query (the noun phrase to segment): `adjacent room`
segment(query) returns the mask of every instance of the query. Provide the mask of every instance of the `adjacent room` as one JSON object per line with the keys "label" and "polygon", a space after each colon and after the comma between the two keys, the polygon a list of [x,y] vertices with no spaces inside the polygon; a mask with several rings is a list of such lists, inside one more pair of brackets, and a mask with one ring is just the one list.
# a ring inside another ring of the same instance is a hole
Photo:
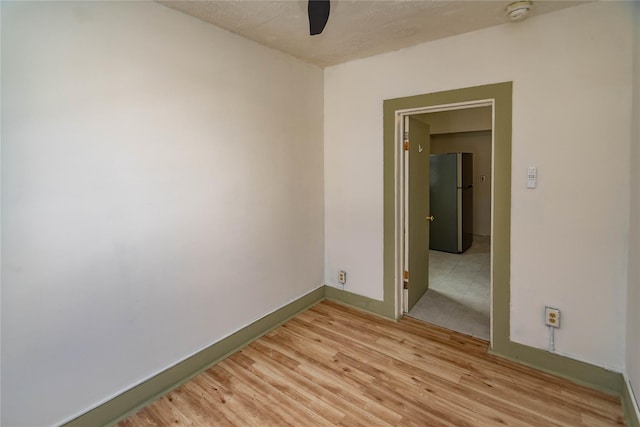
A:
{"label": "adjacent room", "polygon": [[430,189],[430,215],[434,220],[430,223],[429,240],[429,288],[409,312],[410,316],[438,325],[490,341],[490,322],[491,288],[490,277],[491,221],[492,123],[493,111],[490,106],[421,114],[417,116],[430,126],[430,169],[429,182],[424,184]]}
{"label": "adjacent room", "polygon": [[[279,1],[54,1],[0,1],[0,223],[0,425],[14,427],[170,424],[179,425],[482,425],[638,425],[640,382],[640,3],[620,1]],[[449,153],[461,164],[471,158],[470,184],[456,181],[455,197],[466,197],[467,226],[447,242],[463,241],[462,250],[429,249],[429,227],[458,224],[457,203],[442,214],[429,211],[430,157]],[[468,117],[453,126],[454,112],[416,114],[415,120],[431,129],[429,146],[405,151],[402,119],[426,99],[429,105],[481,105],[479,124]],[[418,221],[408,221],[416,193],[423,202]],[[557,325],[548,325],[547,306],[557,310]],[[412,172],[422,177],[419,186],[404,185]],[[407,232],[417,225],[426,235]]]}

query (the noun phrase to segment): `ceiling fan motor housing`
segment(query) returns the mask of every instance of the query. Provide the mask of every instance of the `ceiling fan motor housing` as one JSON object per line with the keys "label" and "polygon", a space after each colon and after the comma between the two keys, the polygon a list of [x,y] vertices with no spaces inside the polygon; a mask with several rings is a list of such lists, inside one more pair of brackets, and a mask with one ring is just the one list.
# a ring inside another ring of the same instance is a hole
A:
{"label": "ceiling fan motor housing", "polygon": [[308,0],[308,12],[310,31],[310,35],[317,35],[321,33],[324,29],[328,21],[330,10],[330,0]]}

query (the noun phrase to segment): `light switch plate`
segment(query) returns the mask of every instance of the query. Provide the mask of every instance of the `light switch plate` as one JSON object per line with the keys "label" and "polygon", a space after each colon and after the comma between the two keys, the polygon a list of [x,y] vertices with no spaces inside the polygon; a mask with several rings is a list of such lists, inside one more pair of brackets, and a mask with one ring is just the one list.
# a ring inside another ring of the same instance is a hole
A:
{"label": "light switch plate", "polygon": [[528,167],[527,176],[527,188],[531,189],[535,189],[537,186],[537,168],[535,167]]}

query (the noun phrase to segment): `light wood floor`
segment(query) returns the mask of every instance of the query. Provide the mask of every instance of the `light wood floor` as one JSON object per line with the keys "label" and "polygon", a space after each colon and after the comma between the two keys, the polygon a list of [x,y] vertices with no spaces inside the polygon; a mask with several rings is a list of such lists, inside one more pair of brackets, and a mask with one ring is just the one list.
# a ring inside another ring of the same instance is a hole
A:
{"label": "light wood floor", "polygon": [[487,354],[486,342],[405,317],[398,323],[387,321],[329,301],[323,301],[120,423],[121,427],[172,425],[203,426],[269,426],[273,425],[316,426],[400,426],[619,426],[625,424],[619,398],[595,391],[570,382]]}

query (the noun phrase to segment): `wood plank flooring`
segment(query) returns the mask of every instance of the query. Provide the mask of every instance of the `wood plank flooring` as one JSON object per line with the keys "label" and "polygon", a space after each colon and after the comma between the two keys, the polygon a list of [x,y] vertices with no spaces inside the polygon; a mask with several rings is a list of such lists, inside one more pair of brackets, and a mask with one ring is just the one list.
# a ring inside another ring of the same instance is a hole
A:
{"label": "wood plank flooring", "polygon": [[122,427],[170,425],[199,426],[270,426],[275,425],[312,426],[522,426],[625,426],[620,399],[488,354],[486,342],[406,317],[395,323],[328,301],[323,301],[118,424]]}

